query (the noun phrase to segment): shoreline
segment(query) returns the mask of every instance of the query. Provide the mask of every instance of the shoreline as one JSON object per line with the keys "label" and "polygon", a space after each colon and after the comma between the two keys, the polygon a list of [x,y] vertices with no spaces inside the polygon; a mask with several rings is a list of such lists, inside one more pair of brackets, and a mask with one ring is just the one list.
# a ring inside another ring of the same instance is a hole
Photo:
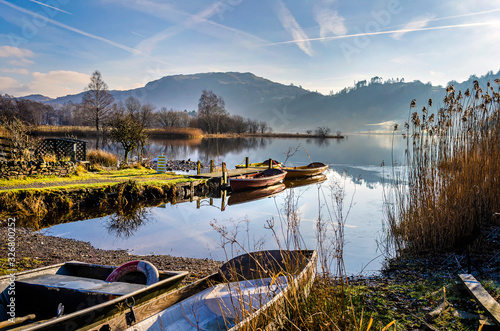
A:
{"label": "shoreline", "polygon": [[[268,133],[224,133],[212,134],[202,133],[199,129],[187,127],[188,128],[147,129],[147,132],[151,139],[182,139],[205,138],[297,138],[330,139],[344,139],[346,135],[328,135],[324,136],[320,135],[301,133],[288,133],[284,132]],[[65,137],[69,134],[79,136],[79,139],[84,138],[95,138],[100,134],[90,127],[49,126],[41,126],[31,131],[31,134],[35,136],[44,136]]]}

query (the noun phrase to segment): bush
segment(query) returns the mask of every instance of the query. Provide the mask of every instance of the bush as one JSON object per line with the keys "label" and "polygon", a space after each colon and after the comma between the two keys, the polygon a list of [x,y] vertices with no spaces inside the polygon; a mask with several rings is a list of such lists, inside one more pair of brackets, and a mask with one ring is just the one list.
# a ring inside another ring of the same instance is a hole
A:
{"label": "bush", "polygon": [[87,154],[87,158],[89,162],[93,165],[98,165],[108,167],[116,166],[118,161],[118,156],[109,152],[97,149],[91,149]]}

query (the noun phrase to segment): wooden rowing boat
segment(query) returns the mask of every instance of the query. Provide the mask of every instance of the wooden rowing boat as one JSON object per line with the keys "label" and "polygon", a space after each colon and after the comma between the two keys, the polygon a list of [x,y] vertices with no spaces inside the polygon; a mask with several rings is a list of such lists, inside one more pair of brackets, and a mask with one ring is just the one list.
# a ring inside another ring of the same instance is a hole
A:
{"label": "wooden rowing boat", "polygon": [[[149,262],[141,261],[134,261],[127,264],[127,270],[111,266],[91,264],[72,261],[0,277],[0,284],[2,292],[0,296],[0,313],[3,321],[1,325],[18,330],[74,330],[89,324],[94,323],[123,311],[123,307],[144,303],[177,287],[189,273],[184,271],[176,272],[156,270]],[[123,276],[117,281],[105,281],[112,275]],[[117,270],[126,270],[123,274],[116,273]],[[18,323],[12,323],[14,316]],[[150,281],[155,283],[147,285]]]}
{"label": "wooden rowing boat", "polygon": [[135,330],[140,331],[169,330],[253,330],[263,328],[272,323],[281,323],[289,308],[288,303],[308,294],[316,273],[317,253],[313,251],[294,251],[273,250],[254,252],[240,256],[224,264],[218,272],[180,289],[166,294],[154,301],[135,307],[136,323],[127,323],[126,317],[122,314],[104,323],[94,325],[89,330]]}
{"label": "wooden rowing boat", "polygon": [[233,192],[265,187],[269,186],[274,185],[280,182],[284,179],[286,175],[286,171],[279,169],[268,169],[261,172],[255,174],[251,174],[236,176],[229,177],[229,184]]}
{"label": "wooden rowing boat", "polygon": [[313,176],[318,175],[324,172],[328,167],[329,166],[325,164],[320,162],[313,162],[306,166],[290,167],[283,167],[281,168],[287,172],[286,177],[288,179],[296,178]]}
{"label": "wooden rowing boat", "polygon": [[[269,160],[266,160],[266,161],[254,163],[250,163],[248,166],[248,168],[254,168],[269,169]],[[279,161],[272,160],[272,168],[276,168],[277,169],[282,167],[282,163],[278,162]],[[247,168],[246,164],[244,162],[243,164],[239,164],[234,167],[238,168]]]}
{"label": "wooden rowing boat", "polygon": [[279,183],[274,185],[262,188],[237,192],[232,192],[228,199],[228,205],[235,205],[245,203],[262,199],[274,196],[281,192],[285,190],[286,188],[285,184]]}

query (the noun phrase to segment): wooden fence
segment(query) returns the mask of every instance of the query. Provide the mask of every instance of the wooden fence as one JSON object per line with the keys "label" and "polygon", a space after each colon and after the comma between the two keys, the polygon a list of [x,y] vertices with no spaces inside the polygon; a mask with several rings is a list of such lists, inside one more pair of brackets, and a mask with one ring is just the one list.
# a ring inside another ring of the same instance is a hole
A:
{"label": "wooden fence", "polygon": [[82,140],[67,138],[51,138],[49,139],[44,139],[41,143],[37,149],[35,153],[38,156],[51,155],[49,154],[55,155],[57,159],[61,159],[65,157],[69,157],[73,161],[86,161],[87,157],[87,142]]}

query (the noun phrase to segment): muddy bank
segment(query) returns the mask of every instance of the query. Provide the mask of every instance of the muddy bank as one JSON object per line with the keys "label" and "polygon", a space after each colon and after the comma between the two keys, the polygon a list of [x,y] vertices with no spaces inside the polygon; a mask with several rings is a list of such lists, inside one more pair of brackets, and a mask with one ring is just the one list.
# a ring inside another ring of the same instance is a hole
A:
{"label": "muddy bank", "polygon": [[[17,226],[15,235],[16,259],[16,264],[18,271],[40,267],[73,260],[77,261],[100,264],[118,266],[126,262],[134,260],[146,260],[152,263],[160,270],[185,270],[190,272],[190,276],[184,282],[190,282],[210,274],[217,271],[218,267],[221,263],[208,259],[201,259],[177,257],[166,255],[151,255],[143,256],[133,255],[124,250],[104,250],[94,248],[90,243],[69,239],[51,236],[46,236],[38,232],[33,232]],[[0,257],[2,265],[1,270],[9,269],[5,260],[8,256],[8,236],[7,229],[3,223],[0,229]]]}

